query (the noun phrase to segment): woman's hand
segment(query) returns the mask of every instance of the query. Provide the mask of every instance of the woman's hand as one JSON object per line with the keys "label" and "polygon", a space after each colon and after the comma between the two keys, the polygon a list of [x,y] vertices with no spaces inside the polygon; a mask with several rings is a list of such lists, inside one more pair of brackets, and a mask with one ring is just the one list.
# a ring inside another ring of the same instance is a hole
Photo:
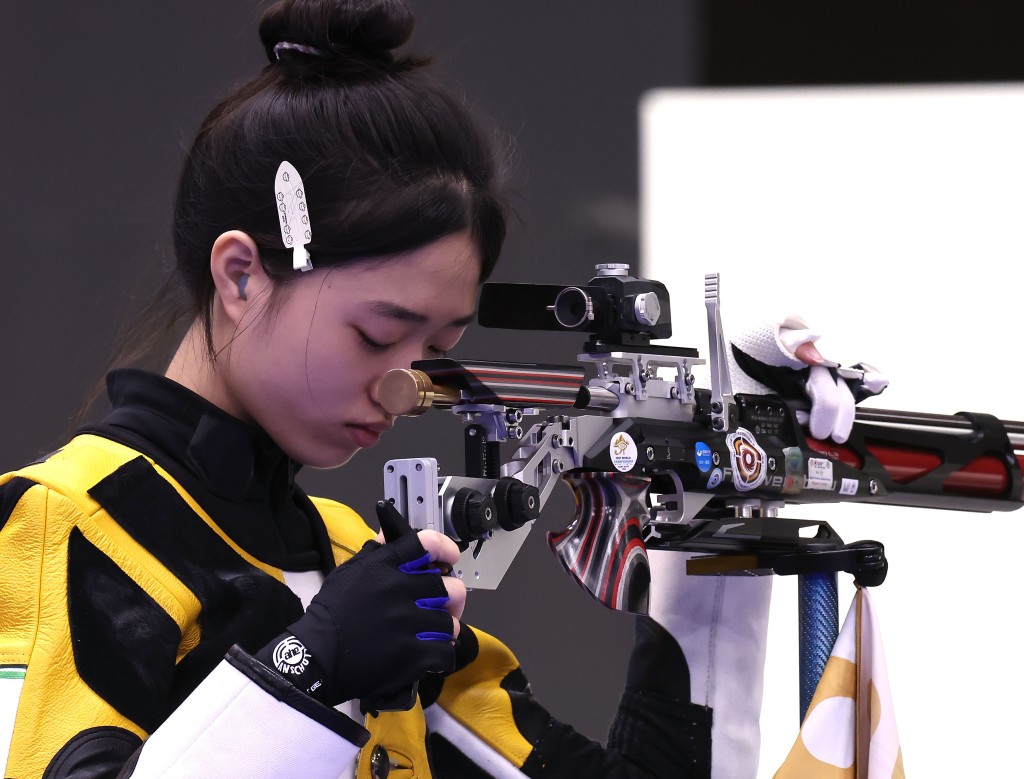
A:
{"label": "woman's hand", "polygon": [[[767,389],[788,398],[806,397],[811,402],[809,411],[797,410],[797,419],[809,428],[811,436],[843,443],[849,438],[855,416],[855,404],[866,397],[878,394],[888,385],[888,378],[864,362],[847,369],[824,358],[815,345],[820,337],[801,317],[790,316],[778,322],[748,330],[732,340],[733,352],[732,357],[737,367],[750,379]],[[758,391],[757,388],[743,387],[738,391]]]}
{"label": "woman's hand", "polygon": [[330,572],[302,618],[289,626],[288,632],[257,653],[256,658],[314,697],[331,706],[352,699],[388,700],[411,688],[426,674],[451,672],[455,664],[454,643],[466,598],[465,584],[441,573],[457,561],[460,553],[455,543],[436,531],[412,532],[385,544],[369,540],[355,556]]}
{"label": "woman's hand", "polygon": [[[458,561],[461,553],[456,543],[450,538],[434,530],[421,530],[417,535],[421,544],[433,561],[445,565],[449,571]],[[448,594],[448,602],[445,607],[453,619],[453,640],[458,637],[461,626],[459,621],[465,607],[467,596],[467,589],[462,580],[446,575],[441,578]]]}

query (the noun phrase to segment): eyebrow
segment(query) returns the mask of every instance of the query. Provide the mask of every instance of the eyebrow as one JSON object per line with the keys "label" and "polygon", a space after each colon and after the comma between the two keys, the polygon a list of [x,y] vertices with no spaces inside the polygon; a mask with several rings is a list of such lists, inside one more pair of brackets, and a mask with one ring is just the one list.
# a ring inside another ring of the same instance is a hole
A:
{"label": "eyebrow", "polygon": [[[393,303],[382,301],[375,301],[369,305],[376,314],[404,322],[422,324],[428,322],[428,316]],[[447,327],[466,327],[474,321],[476,313],[470,313],[469,315],[455,319],[448,323]]]}

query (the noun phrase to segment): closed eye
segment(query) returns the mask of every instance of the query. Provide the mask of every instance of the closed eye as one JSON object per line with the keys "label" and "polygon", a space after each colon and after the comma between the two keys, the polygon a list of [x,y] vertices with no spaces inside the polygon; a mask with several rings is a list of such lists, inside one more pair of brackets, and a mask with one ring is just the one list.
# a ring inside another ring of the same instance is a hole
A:
{"label": "closed eye", "polygon": [[378,342],[372,339],[364,332],[358,328],[355,329],[359,337],[361,345],[368,351],[372,353],[379,354],[384,352],[391,348],[394,344],[386,344]]}

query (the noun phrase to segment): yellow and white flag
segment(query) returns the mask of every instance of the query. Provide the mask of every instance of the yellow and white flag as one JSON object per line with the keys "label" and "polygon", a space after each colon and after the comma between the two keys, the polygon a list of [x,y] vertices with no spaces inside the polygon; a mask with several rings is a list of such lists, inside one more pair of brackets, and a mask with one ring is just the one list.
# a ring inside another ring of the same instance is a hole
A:
{"label": "yellow and white flag", "polygon": [[776,779],[904,779],[905,776],[879,629],[866,588],[859,588],[808,709],[795,744],[781,768],[774,774]]}

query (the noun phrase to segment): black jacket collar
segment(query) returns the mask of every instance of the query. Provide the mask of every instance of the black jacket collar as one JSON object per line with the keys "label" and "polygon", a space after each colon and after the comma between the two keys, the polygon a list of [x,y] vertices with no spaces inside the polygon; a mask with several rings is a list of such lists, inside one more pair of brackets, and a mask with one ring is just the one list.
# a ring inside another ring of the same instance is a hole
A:
{"label": "black jacket collar", "polygon": [[318,513],[294,481],[300,465],[286,456],[262,429],[244,423],[188,389],[163,376],[136,369],[120,369],[108,373],[107,384],[112,410],[101,423],[80,430],[117,440],[147,454],[174,476],[233,539],[250,553],[269,563],[298,570],[320,567],[330,570],[329,545]]}

